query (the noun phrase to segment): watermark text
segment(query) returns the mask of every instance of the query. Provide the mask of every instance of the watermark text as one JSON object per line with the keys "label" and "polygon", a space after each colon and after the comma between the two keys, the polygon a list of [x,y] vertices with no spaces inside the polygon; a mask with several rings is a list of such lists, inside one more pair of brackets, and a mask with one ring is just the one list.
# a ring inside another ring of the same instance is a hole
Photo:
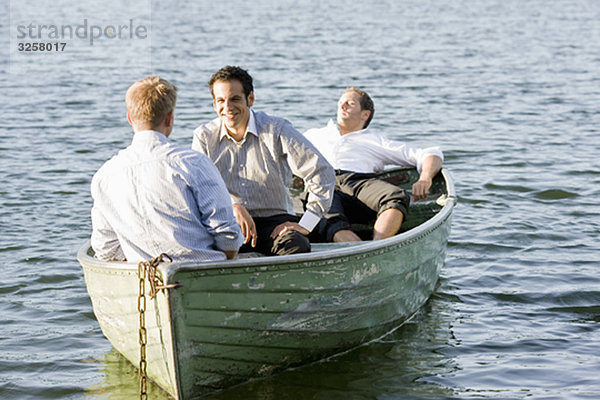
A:
{"label": "watermark text", "polygon": [[143,24],[136,24],[132,18],[125,24],[107,25],[89,24],[87,18],[80,24],[73,25],[69,24],[58,25],[52,24],[38,24],[36,23],[22,24],[16,26],[17,33],[15,38],[20,41],[31,40],[39,42],[47,40],[59,40],[76,39],[89,40],[90,45],[94,45],[94,41],[105,40],[147,39],[148,35],[148,28]]}

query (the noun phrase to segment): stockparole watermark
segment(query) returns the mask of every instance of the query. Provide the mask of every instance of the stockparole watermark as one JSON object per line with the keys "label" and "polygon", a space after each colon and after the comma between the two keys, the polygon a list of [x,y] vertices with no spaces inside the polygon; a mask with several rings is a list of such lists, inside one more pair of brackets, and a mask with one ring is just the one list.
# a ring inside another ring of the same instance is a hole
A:
{"label": "stockparole watermark", "polygon": [[52,24],[43,24],[32,22],[28,24],[22,24],[16,25],[16,39],[24,43],[54,41],[58,40],[62,41],[78,39],[89,41],[89,44],[93,46],[95,42],[102,40],[122,40],[147,39],[149,31],[147,26],[141,23],[137,23],[134,19],[129,19],[128,23],[114,24],[91,24],[86,17],[81,23],[75,24],[64,24],[60,25]]}

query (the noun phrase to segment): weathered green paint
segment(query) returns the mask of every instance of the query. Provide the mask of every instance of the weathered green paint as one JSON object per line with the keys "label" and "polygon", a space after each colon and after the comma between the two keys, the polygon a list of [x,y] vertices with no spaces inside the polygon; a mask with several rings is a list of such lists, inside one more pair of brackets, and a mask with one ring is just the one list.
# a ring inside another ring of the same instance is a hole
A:
{"label": "weathered green paint", "polygon": [[[233,261],[195,265],[161,264],[159,270],[167,283],[180,283],[180,287],[161,293],[148,304],[146,323],[148,327],[148,376],[177,399],[193,399],[205,393],[338,353],[384,335],[411,317],[432,293],[444,261],[454,200],[454,187],[448,176],[437,178],[432,191],[435,197],[442,195],[449,199],[442,208],[430,202],[413,207],[407,223],[416,227],[387,240],[349,245],[315,244],[312,253],[280,257],[241,258]],[[139,363],[137,299],[138,285],[136,265],[125,263],[106,263],[93,259],[87,243],[79,253],[94,311],[105,335],[117,349],[135,365]],[[402,170],[404,187],[416,178],[414,171]]]}
{"label": "weathered green paint", "polygon": [[[83,268],[87,289],[92,301],[94,312],[104,334],[115,348],[136,366],[139,364],[139,355],[140,351],[138,338],[139,316],[137,309],[138,303],[139,281],[137,275],[137,265],[129,263],[104,263],[91,257],[88,251],[90,245],[86,244],[79,252],[78,258]],[[173,348],[170,313],[165,293],[159,293],[154,300],[147,299],[146,323],[148,342],[147,346],[148,374],[156,383],[172,394],[176,380],[174,368]],[[146,284],[146,294],[150,289]]]}

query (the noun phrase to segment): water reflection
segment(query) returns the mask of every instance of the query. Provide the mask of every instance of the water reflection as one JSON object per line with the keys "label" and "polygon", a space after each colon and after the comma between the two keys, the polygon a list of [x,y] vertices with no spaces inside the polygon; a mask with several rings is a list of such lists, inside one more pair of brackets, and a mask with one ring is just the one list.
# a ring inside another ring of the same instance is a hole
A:
{"label": "water reflection", "polygon": [[[90,397],[95,399],[128,400],[139,398],[139,389],[138,370],[124,357],[113,348],[109,352],[105,354],[102,359],[97,360],[99,367],[99,371],[103,376],[100,383],[93,386],[85,390],[86,397]],[[168,394],[152,382],[148,382],[147,391],[150,399],[157,400],[173,400]]]}

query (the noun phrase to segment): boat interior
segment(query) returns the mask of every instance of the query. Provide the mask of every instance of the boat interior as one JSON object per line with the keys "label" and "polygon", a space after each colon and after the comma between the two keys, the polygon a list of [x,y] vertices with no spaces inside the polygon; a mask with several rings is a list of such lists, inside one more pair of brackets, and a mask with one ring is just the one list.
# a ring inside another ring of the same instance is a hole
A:
{"label": "boat interior", "polygon": [[[441,172],[434,179],[428,198],[416,202],[412,201],[412,195],[408,214],[402,224],[399,234],[406,232],[429,220],[443,208],[448,193],[445,180]],[[420,177],[414,168],[394,168],[380,173],[379,177],[406,190],[410,194],[412,184]],[[290,189],[296,214],[300,217],[303,212],[301,197],[304,190],[303,181],[295,176]],[[310,237],[312,245],[312,252],[331,250],[333,247],[338,248],[357,245],[365,242],[331,243],[325,243],[315,235]],[[351,228],[362,240],[367,241],[372,240],[374,218],[370,223],[362,224],[353,224]],[[256,252],[238,254],[237,259],[264,257],[264,254]],[[93,250],[90,246],[87,252],[89,256],[93,257]]]}
{"label": "boat interior", "polygon": [[[442,209],[447,192],[442,174],[440,172],[434,179],[429,195],[426,199],[415,202],[411,199],[411,203],[408,212],[408,214],[403,222],[399,233],[405,232],[417,226],[430,219]],[[384,171],[380,174],[380,178],[402,188],[410,194],[413,183],[420,177],[414,168],[396,168]],[[300,217],[303,212],[301,197],[304,189],[302,179],[295,177],[291,189],[295,212]],[[351,228],[362,240],[372,240],[373,228],[375,218],[368,223],[360,224],[353,224]],[[320,243],[319,237],[311,237],[311,243]]]}

